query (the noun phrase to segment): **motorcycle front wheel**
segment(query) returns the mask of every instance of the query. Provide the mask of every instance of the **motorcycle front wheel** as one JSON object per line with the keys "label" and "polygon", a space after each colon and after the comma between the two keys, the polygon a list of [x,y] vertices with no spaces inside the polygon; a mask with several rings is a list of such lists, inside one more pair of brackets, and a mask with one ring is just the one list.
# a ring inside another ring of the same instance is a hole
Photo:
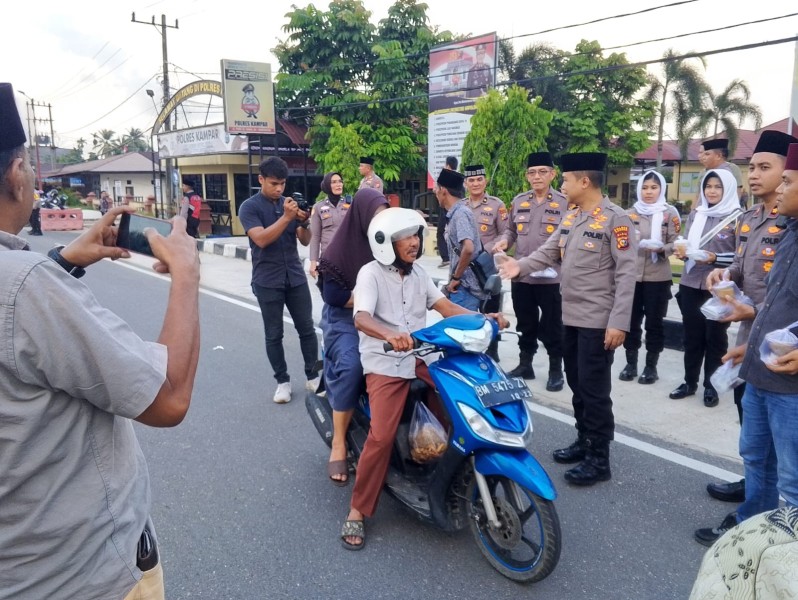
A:
{"label": "motorcycle front wheel", "polygon": [[485,476],[500,526],[496,529],[489,523],[475,478],[471,480],[467,493],[470,529],[482,553],[494,569],[511,580],[526,583],[538,582],[548,576],[555,568],[559,560],[561,549],[561,532],[558,516],[553,502],[544,499],[511,479],[500,476]]}

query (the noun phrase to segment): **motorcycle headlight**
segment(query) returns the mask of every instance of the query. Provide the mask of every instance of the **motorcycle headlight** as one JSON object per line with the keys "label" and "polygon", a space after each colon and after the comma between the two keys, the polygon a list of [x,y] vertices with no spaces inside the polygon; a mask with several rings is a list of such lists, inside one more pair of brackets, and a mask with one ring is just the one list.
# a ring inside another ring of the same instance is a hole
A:
{"label": "motorcycle headlight", "polygon": [[485,440],[496,444],[518,448],[525,448],[531,439],[532,430],[530,426],[530,420],[527,421],[527,426],[524,432],[520,434],[506,431],[496,428],[489,423],[474,409],[462,403],[458,403],[458,407],[475,435]]}
{"label": "motorcycle headlight", "polygon": [[489,346],[493,335],[493,327],[490,321],[486,320],[482,327],[476,330],[464,330],[452,328],[444,328],[444,333],[460,345],[463,350],[467,352],[478,353],[484,353]]}

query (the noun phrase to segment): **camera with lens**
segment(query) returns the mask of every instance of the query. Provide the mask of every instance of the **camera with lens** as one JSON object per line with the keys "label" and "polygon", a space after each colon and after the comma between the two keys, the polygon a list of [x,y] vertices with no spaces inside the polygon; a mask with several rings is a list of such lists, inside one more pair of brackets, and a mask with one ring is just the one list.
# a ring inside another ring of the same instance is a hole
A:
{"label": "camera with lens", "polygon": [[298,192],[295,192],[291,194],[292,199],[296,202],[299,209],[304,212],[310,212],[312,205],[309,201],[305,199],[302,193]]}

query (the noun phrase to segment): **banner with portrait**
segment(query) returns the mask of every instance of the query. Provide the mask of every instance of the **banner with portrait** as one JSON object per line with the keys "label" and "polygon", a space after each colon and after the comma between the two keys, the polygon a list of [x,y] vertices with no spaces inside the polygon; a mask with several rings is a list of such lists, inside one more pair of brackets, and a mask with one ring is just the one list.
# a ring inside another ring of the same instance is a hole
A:
{"label": "banner with portrait", "polygon": [[435,178],[443,166],[447,156],[461,157],[463,142],[470,129],[470,120],[476,100],[487,93],[488,89],[495,85],[498,50],[497,35],[492,33],[434,47],[430,53],[429,99],[428,144],[428,187],[433,188]]}

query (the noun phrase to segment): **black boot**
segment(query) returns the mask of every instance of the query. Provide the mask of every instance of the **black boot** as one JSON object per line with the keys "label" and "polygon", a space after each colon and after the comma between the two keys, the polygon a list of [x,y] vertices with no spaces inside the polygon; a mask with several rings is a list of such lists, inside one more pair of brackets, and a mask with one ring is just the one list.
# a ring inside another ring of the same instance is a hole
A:
{"label": "black boot", "polygon": [[609,440],[590,437],[586,439],[586,454],[585,458],[579,465],[565,472],[564,477],[566,481],[572,484],[582,486],[590,486],[602,481],[607,481],[611,479],[611,473],[609,461]]}
{"label": "black boot", "polygon": [[638,374],[637,368],[638,354],[637,350],[627,350],[626,353],[627,364],[618,376],[621,381],[632,381]]}
{"label": "black boot", "polygon": [[559,357],[551,357],[550,355],[549,360],[550,364],[549,369],[548,380],[546,386],[546,390],[552,392],[561,391],[564,386],[564,378],[562,368],[562,359]]}
{"label": "black boot", "polygon": [[555,462],[563,464],[570,464],[584,460],[586,455],[586,439],[583,434],[579,433],[576,441],[569,446],[568,447],[555,450],[552,455]]}
{"label": "black boot", "polygon": [[525,379],[535,379],[535,375],[532,364],[532,354],[522,351],[520,353],[520,361],[518,366],[508,373],[509,377],[521,377]]}
{"label": "black boot", "polygon": [[641,376],[638,380],[638,384],[654,384],[658,379],[657,366],[659,355],[659,353],[647,352],[646,357],[646,365]]}

